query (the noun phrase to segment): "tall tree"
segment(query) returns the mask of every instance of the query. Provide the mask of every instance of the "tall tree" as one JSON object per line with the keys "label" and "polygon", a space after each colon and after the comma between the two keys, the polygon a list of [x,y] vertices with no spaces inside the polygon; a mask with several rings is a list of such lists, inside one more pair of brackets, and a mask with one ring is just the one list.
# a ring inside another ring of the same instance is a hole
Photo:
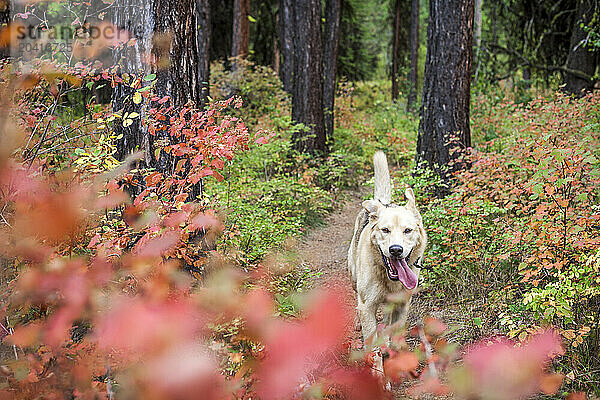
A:
{"label": "tall tree", "polygon": [[474,54],[474,58],[476,61],[476,65],[475,72],[473,78],[476,80],[479,74],[480,62],[481,57],[480,56],[481,40],[483,16],[482,11],[482,0],[475,0],[474,7],[474,20],[473,35],[474,49],[473,47]]}
{"label": "tall tree", "polygon": [[585,43],[588,35],[584,28],[592,21],[597,10],[597,1],[593,0],[578,0],[576,17],[573,25],[570,44],[570,49],[567,61],[567,70],[565,74],[565,91],[572,94],[581,95],[585,92],[593,90],[594,82],[592,78],[596,69],[598,56],[597,51]]}
{"label": "tall tree", "polygon": [[225,66],[229,67],[229,59],[232,53],[233,5],[233,0],[209,0],[210,18],[211,43],[210,50],[210,61],[215,61],[224,62]]}
{"label": "tall tree", "polygon": [[472,0],[430,0],[427,51],[417,148],[417,160],[423,162],[447,183],[451,171],[461,167],[454,162],[460,152],[452,151],[453,147],[464,148],[471,146],[469,119],[474,4]]}
{"label": "tall tree", "polygon": [[[113,54],[114,60],[121,74],[145,74],[150,73],[150,66],[145,61],[152,50],[154,19],[152,13],[140,8],[138,0],[116,0],[113,4],[113,22],[115,26],[128,26],[132,24],[141,27],[141,32],[137,32],[137,40],[130,46],[123,46],[115,47]],[[122,160],[133,151],[142,151],[144,155],[144,163],[148,166],[153,165],[154,161],[150,136],[141,127],[138,119],[131,124],[127,126],[116,123],[114,129],[121,137],[116,144],[117,150],[116,155],[118,159]],[[112,107],[114,111],[131,112],[141,113],[141,105],[135,104],[132,100],[134,89],[125,83],[120,83],[115,86],[112,92]],[[150,4],[151,11],[154,4]]]}
{"label": "tall tree", "polygon": [[397,101],[399,93],[398,76],[399,63],[400,39],[400,28],[404,21],[401,21],[401,14],[402,0],[395,0],[394,13],[394,25],[392,43],[392,72],[391,70],[392,94],[391,92],[392,101]]}
{"label": "tall tree", "polygon": [[211,22],[214,14],[212,11],[210,0],[198,0],[196,13],[197,23],[197,40],[198,52],[197,57],[198,81],[200,85],[200,89],[198,107],[203,108],[208,104],[208,100],[210,93],[210,60],[211,50],[213,43],[213,35]]}
{"label": "tall tree", "polygon": [[157,82],[157,92],[163,96],[168,95],[172,105],[176,107],[181,106],[191,101],[198,106],[203,106],[205,100],[201,97],[203,83],[199,78],[201,60],[198,50],[199,39],[201,40],[198,17],[200,13],[199,6],[204,2],[200,0],[180,0],[176,2],[169,0],[154,0],[156,20],[154,27],[156,39],[152,51],[158,63],[156,68]]}
{"label": "tall tree", "polygon": [[294,27],[295,23],[293,0],[280,0],[280,7],[278,16],[279,20],[279,33],[280,49],[282,61],[280,67],[280,77],[283,83],[285,89],[288,93],[292,93],[293,89],[294,59]]}
{"label": "tall tree", "polygon": [[327,154],[328,150],[327,141],[324,124],[323,97],[323,76],[321,30],[321,0],[293,0],[294,12],[294,67],[292,101],[292,118],[295,122],[303,124],[307,130],[297,132],[293,135],[294,149],[303,152]]}
{"label": "tall tree", "polygon": [[410,61],[409,84],[409,91],[407,99],[407,111],[411,112],[416,101],[418,82],[418,66],[419,34],[419,20],[420,16],[419,7],[419,0],[411,0],[411,15],[410,38]]}
{"label": "tall tree", "polygon": [[234,57],[246,58],[248,56],[249,50],[250,22],[248,17],[250,16],[250,0],[234,0],[233,15],[232,55]]}
{"label": "tall tree", "polygon": [[326,136],[330,142],[333,140],[334,124],[334,114],[336,83],[336,74],[338,53],[342,0],[327,0],[325,8],[324,48],[323,61],[323,94],[324,112]]}

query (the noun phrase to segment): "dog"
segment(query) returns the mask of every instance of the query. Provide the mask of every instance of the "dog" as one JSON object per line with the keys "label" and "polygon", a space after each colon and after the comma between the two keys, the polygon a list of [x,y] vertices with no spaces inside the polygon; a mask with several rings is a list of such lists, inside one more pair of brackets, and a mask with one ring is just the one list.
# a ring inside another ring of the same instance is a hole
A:
{"label": "dog", "polygon": [[397,323],[404,325],[407,320],[411,292],[417,288],[421,262],[427,243],[427,237],[421,216],[417,208],[413,190],[408,188],[405,193],[407,203],[403,206],[391,204],[391,183],[387,159],[383,152],[379,151],[373,156],[374,168],[374,199],[365,201],[355,223],[355,228],[348,252],[348,265],[354,289],[357,293],[358,303],[357,309],[362,329],[363,340],[374,339],[377,325],[376,314],[378,306],[386,301],[388,295],[406,293],[407,300],[402,307],[396,309],[387,316],[388,325]]}

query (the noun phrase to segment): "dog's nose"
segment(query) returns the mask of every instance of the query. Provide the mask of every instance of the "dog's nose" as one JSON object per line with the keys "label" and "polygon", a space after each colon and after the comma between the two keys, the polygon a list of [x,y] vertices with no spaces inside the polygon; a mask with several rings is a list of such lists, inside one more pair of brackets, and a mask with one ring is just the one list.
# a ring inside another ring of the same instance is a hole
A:
{"label": "dog's nose", "polygon": [[403,252],[403,247],[399,245],[393,245],[389,247],[389,251],[391,256],[396,258],[400,258],[402,256]]}

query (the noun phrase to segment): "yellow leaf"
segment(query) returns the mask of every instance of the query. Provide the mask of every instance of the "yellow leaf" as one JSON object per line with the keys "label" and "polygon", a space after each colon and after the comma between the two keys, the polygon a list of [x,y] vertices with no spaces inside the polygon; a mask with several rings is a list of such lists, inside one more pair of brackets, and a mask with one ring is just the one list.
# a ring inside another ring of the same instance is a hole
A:
{"label": "yellow leaf", "polygon": [[133,96],[133,102],[136,104],[140,104],[142,100],[142,97],[140,93],[139,92],[135,92],[135,94]]}

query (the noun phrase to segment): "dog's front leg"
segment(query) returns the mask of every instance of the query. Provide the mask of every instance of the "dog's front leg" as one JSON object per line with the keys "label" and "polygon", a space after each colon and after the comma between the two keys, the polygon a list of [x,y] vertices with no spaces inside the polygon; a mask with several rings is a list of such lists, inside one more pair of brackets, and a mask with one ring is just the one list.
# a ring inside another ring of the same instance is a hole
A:
{"label": "dog's front leg", "polygon": [[365,348],[367,348],[366,344],[368,339],[371,338],[371,343],[375,340],[375,336],[377,324],[376,319],[376,313],[377,305],[371,304],[367,304],[359,300],[358,307],[357,307],[362,330],[363,339],[365,343]]}

